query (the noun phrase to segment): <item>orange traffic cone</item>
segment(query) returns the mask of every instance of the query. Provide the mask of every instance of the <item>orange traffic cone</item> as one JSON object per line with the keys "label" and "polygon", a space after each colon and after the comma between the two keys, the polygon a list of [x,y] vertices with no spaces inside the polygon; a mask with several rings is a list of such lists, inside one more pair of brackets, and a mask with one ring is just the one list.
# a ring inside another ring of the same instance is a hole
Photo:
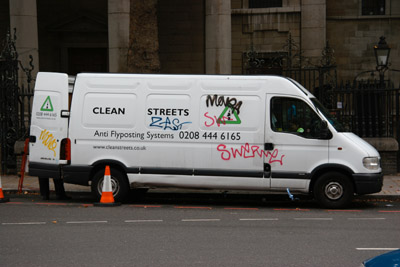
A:
{"label": "orange traffic cone", "polygon": [[105,169],[104,179],[103,180],[102,195],[99,203],[94,203],[95,206],[118,206],[122,204],[118,202],[116,202],[114,200],[112,189],[111,180],[110,169],[108,165],[107,165]]}
{"label": "orange traffic cone", "polygon": [[2,203],[9,202],[9,198],[5,198],[3,193],[1,181],[1,174],[0,177],[0,203]]}

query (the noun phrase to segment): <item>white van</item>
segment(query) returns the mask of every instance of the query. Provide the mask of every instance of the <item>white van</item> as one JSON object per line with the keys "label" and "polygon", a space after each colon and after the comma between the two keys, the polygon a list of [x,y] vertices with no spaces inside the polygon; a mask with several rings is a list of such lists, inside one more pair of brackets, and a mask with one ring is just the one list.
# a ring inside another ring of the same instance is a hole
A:
{"label": "white van", "polygon": [[71,93],[68,84],[68,75],[60,73],[39,73],[36,79],[30,133],[29,173],[34,176],[61,178],[67,183],[90,185],[94,194],[100,198],[105,166],[110,164],[114,197],[119,201],[124,199],[131,188],[172,187],[206,189],[276,191],[312,194],[322,206],[332,208],[345,207],[355,194],[359,195],[380,192],[383,180],[379,153],[370,145],[352,133],[344,132],[340,125],[309,91],[293,80],[275,76],[146,75],[138,74],[78,74]]}

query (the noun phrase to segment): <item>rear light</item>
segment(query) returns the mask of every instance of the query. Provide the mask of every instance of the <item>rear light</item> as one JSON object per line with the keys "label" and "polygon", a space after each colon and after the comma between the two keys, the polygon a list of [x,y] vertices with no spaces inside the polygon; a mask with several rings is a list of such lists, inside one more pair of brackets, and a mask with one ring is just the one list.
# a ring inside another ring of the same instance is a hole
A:
{"label": "rear light", "polygon": [[69,138],[68,138],[61,140],[61,150],[60,159],[62,160],[66,160],[70,161],[71,159],[71,142]]}

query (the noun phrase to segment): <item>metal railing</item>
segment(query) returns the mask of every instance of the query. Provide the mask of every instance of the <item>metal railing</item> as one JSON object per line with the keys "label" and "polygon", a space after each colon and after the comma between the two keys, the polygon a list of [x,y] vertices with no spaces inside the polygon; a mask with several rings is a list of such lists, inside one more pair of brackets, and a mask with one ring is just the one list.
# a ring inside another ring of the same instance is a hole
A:
{"label": "metal railing", "polygon": [[[33,81],[31,73],[33,69],[32,56],[30,56],[30,65],[27,69],[22,65],[19,59],[15,44],[16,40],[16,32],[14,28],[14,35],[8,33],[6,37],[1,44],[0,49],[0,139],[1,151],[0,155],[1,163],[1,172],[6,173],[10,170],[15,169],[17,160],[14,151],[14,145],[17,140],[24,140],[28,135],[30,121],[31,105],[31,101],[33,94],[31,85]],[[25,82],[21,82],[20,75],[22,72],[26,78]]]}
{"label": "metal railing", "polygon": [[328,96],[323,102],[334,114],[347,130],[353,132],[361,137],[393,137],[399,139],[400,124],[399,126],[400,116],[399,110],[400,108],[399,98],[400,94],[400,88],[394,88],[393,84],[383,86],[379,81],[356,82],[341,84],[336,87],[324,93]]}

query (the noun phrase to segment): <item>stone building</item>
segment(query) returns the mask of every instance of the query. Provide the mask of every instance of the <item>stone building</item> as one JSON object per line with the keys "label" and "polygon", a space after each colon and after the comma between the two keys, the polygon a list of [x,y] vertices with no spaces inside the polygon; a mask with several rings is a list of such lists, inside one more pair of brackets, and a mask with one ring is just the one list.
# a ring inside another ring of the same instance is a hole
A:
{"label": "stone building", "polygon": [[[361,72],[375,69],[376,64],[373,49],[381,36],[385,36],[391,48],[390,60],[392,69],[400,69],[398,42],[400,38],[398,34],[400,27],[400,1],[387,0],[195,0],[158,0],[157,8],[159,54],[161,73],[230,74],[244,74],[243,53],[252,50],[264,53],[282,52],[289,35],[302,51],[302,56],[310,64],[318,64],[327,41],[334,50],[339,79],[351,80]],[[37,71],[57,71],[75,74],[80,71],[105,72],[127,72],[127,57],[129,50],[130,30],[130,4],[136,0],[57,0],[0,0],[0,36],[5,36],[8,27],[17,28],[17,47],[22,61],[26,61],[27,55],[32,53]],[[386,75],[392,80],[398,83],[398,75],[389,70]]]}
{"label": "stone building", "polygon": [[[247,74],[248,55],[262,55],[264,60],[276,64],[269,68],[263,69],[257,73],[270,74],[282,74],[282,57],[290,58],[293,52],[288,45],[295,47],[298,62],[289,62],[301,67],[321,65],[322,52],[328,44],[334,51],[334,59],[329,63],[335,66],[338,80],[375,79],[379,78],[375,71],[376,63],[373,48],[383,35],[391,48],[389,69],[385,74],[385,78],[391,80],[397,88],[400,82],[399,73],[395,71],[400,69],[399,49],[400,37],[400,1],[394,0],[178,0],[153,0],[155,11],[137,10],[146,1],[134,0],[0,0],[0,36],[3,40],[9,28],[16,29],[16,47],[23,65],[28,66],[29,55],[33,55],[34,75],[39,71],[65,72],[71,75],[75,75],[80,72],[129,72],[131,62],[155,57],[148,54],[155,51],[137,51],[131,40],[139,41],[146,50],[146,44],[156,43],[148,47],[159,52],[155,59],[157,72],[169,74]],[[397,142],[393,139],[386,147],[395,154],[398,148]],[[139,36],[135,35],[141,23],[150,29],[142,31]],[[152,29],[158,34],[147,34]],[[308,86],[310,90],[314,92],[313,86]],[[147,19],[150,15],[151,24]]]}

